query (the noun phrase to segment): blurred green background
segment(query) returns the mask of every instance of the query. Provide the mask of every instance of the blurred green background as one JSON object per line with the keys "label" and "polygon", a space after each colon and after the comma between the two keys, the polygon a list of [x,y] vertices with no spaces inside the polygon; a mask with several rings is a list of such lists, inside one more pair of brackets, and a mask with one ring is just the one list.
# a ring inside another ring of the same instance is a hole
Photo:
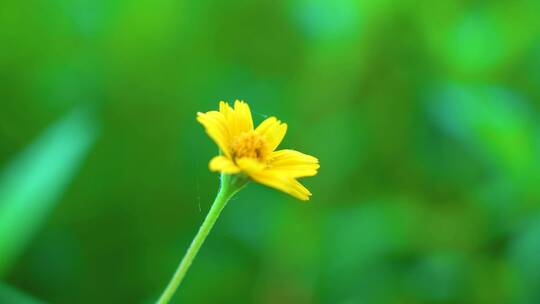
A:
{"label": "blurred green background", "polygon": [[195,112],[215,109],[219,100],[243,99],[251,104],[256,122],[274,114],[290,125],[284,145],[319,157],[322,165],[319,175],[304,181],[314,194],[309,204],[253,183],[228,204],[174,300],[180,303],[540,303],[540,25],[538,1],[384,1],[324,0],[270,1],[77,0],[7,1],[0,3],[0,303],[152,303],[165,286],[204,217],[217,190],[218,178],[206,165],[217,149],[195,120]]}

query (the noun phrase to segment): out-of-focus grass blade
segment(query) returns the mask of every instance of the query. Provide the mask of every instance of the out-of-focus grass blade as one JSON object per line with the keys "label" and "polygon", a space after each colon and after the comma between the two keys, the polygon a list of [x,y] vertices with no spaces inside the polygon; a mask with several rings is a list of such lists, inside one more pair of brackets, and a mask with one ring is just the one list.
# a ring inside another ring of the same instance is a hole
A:
{"label": "out-of-focus grass blade", "polygon": [[432,110],[438,126],[465,149],[477,162],[467,164],[476,168],[471,171],[482,172],[484,178],[472,177],[471,181],[478,184],[474,187],[468,184],[465,189],[469,192],[472,201],[483,209],[495,228],[490,230],[494,237],[504,237],[498,233],[506,234],[513,233],[517,219],[524,216],[538,206],[538,158],[535,146],[537,134],[534,111],[518,92],[508,88],[493,85],[451,84],[442,88],[434,100]]}
{"label": "out-of-focus grass blade", "polygon": [[529,114],[530,112],[525,103],[513,92],[503,88],[491,86],[462,86],[454,85],[446,88],[440,92],[434,109],[439,125],[465,145],[473,150],[480,157],[491,162],[492,166],[499,166],[505,173],[515,176],[523,176],[531,173],[535,159],[533,146],[535,133],[533,121]]}
{"label": "out-of-focus grass blade", "polygon": [[63,192],[88,151],[96,136],[96,124],[86,107],[74,111],[58,122],[52,125],[27,148],[16,157],[0,174],[0,276],[4,274],[17,256],[19,255],[46,218]]}
{"label": "out-of-focus grass blade", "polygon": [[13,288],[13,287],[5,285],[0,283],[0,303],[6,303],[29,304],[40,304],[44,302],[38,300],[33,297]]}

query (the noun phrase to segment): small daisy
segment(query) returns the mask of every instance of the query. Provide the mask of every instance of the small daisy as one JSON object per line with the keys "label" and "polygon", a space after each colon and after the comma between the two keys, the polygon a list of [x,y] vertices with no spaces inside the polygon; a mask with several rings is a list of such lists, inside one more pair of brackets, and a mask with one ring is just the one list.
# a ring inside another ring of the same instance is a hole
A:
{"label": "small daisy", "polygon": [[296,179],[316,175],[320,166],[317,158],[290,149],[276,150],[287,132],[287,125],[273,117],[268,118],[255,128],[253,122],[251,112],[247,103],[236,100],[233,109],[228,103],[221,101],[219,105],[219,111],[211,111],[197,114],[197,120],[204,126],[207,133],[219,147],[221,155],[214,157],[209,164],[210,170],[230,175],[242,174],[257,182],[284,192],[304,201],[309,200],[310,192]]}

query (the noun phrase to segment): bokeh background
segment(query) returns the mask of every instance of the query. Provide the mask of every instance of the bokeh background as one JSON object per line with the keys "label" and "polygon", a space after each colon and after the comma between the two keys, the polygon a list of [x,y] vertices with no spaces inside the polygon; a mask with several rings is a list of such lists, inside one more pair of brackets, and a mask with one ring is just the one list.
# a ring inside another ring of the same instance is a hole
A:
{"label": "bokeh background", "polygon": [[219,100],[243,99],[250,103],[257,123],[272,114],[290,124],[283,146],[319,156],[322,166],[318,176],[304,180],[315,195],[308,204],[253,183],[228,204],[174,300],[180,303],[540,303],[540,25],[538,1],[370,1],[334,0],[258,1],[91,0],[7,1],[0,5],[0,303],[152,303],[165,286],[206,213],[218,187],[218,176],[207,169],[207,163],[217,150],[195,119],[195,112],[215,109]]}

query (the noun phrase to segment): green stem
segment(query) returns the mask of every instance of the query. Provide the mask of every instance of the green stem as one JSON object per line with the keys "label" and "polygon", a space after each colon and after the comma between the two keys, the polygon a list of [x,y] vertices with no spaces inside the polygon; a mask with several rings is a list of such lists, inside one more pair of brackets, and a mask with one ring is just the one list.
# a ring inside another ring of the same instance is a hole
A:
{"label": "green stem", "polygon": [[222,175],[220,189],[206,217],[193,240],[169,283],[156,303],[159,304],[164,304],[169,303],[174,294],[181,283],[198,252],[215,223],[223,209],[232,196],[240,190],[245,183],[240,179],[235,176],[226,175]]}

